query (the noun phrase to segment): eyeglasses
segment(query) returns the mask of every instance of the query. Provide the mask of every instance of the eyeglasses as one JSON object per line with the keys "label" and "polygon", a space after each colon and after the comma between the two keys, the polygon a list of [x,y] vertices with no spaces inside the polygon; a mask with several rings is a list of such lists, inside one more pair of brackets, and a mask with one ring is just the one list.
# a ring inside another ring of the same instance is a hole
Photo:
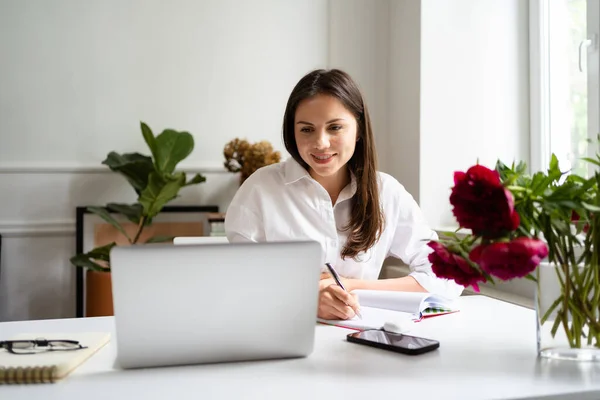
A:
{"label": "eyeglasses", "polygon": [[82,346],[78,341],[70,340],[48,340],[41,338],[33,340],[20,340],[0,341],[0,348],[4,348],[9,352],[15,354],[34,354],[51,351],[70,351],[88,348],[86,346]]}

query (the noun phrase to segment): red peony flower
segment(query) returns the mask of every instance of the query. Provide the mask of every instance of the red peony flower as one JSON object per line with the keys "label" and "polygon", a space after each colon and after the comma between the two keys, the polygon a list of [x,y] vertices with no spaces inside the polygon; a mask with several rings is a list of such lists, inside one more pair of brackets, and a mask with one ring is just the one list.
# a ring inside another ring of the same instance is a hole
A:
{"label": "red peony flower", "polygon": [[476,165],[468,169],[466,173],[458,171],[454,173],[454,185],[450,198],[450,202],[453,207],[453,213],[461,227],[471,229],[473,233],[488,238],[498,237],[507,231],[512,231],[518,228],[520,221],[518,213],[514,209],[514,200],[509,190],[502,186],[498,172],[480,165]]}
{"label": "red peony flower", "polygon": [[545,243],[540,240],[525,237],[521,237],[508,242],[500,242],[487,245],[480,245],[473,249],[469,255],[469,258],[480,266],[482,270],[491,275],[506,280],[523,277],[529,274],[538,266],[542,259],[548,255],[548,249]]}
{"label": "red peony flower", "polygon": [[451,279],[463,286],[472,286],[475,291],[479,292],[478,282],[485,282],[486,280],[479,270],[474,268],[462,257],[456,254],[451,253],[448,249],[438,242],[431,241],[427,244],[435,251],[429,254],[428,258],[432,265],[433,272],[440,278]]}

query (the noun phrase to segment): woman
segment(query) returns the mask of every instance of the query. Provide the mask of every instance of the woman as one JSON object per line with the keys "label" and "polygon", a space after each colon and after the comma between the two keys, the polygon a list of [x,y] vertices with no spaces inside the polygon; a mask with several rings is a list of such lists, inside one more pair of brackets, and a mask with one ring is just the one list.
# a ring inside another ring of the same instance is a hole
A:
{"label": "woman", "polygon": [[[335,69],[312,71],[299,81],[289,97],[283,121],[283,137],[286,148],[292,157],[286,161],[259,169],[246,180],[237,192],[226,213],[225,228],[229,241],[255,241],[314,240],[322,245],[322,273],[320,283],[318,317],[326,319],[351,319],[359,309],[356,298],[340,288],[326,272],[325,263],[329,261],[343,278],[342,282],[348,292],[357,289],[430,292],[453,297],[459,296],[464,288],[451,281],[438,278],[433,274],[427,257],[430,252],[426,242],[438,236],[425,224],[420,210],[413,198],[394,177],[376,170],[376,150],[368,112],[358,87],[347,73]],[[411,272],[407,277],[377,280],[383,263],[387,256],[397,257],[410,266]]]}

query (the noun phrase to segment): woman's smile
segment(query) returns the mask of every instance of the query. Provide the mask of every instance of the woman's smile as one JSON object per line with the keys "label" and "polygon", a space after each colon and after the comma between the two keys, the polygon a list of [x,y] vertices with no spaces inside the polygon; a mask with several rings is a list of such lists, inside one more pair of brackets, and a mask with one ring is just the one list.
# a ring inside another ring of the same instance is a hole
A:
{"label": "woman's smile", "polygon": [[329,163],[333,159],[336,154],[327,154],[315,153],[311,153],[311,155],[316,163],[321,164],[325,164]]}

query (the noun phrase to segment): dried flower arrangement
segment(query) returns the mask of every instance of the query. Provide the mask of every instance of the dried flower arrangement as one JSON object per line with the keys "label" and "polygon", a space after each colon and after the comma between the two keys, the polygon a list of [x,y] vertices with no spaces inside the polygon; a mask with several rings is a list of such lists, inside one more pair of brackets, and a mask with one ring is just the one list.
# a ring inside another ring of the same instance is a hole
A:
{"label": "dried flower arrangement", "polygon": [[253,144],[244,139],[235,138],[225,145],[224,150],[224,154],[225,160],[224,165],[228,171],[235,173],[241,172],[240,180],[240,184],[244,182],[248,177],[258,169],[264,166],[277,163],[281,160],[281,155],[279,151],[274,151],[273,147],[269,141],[261,141]]}

